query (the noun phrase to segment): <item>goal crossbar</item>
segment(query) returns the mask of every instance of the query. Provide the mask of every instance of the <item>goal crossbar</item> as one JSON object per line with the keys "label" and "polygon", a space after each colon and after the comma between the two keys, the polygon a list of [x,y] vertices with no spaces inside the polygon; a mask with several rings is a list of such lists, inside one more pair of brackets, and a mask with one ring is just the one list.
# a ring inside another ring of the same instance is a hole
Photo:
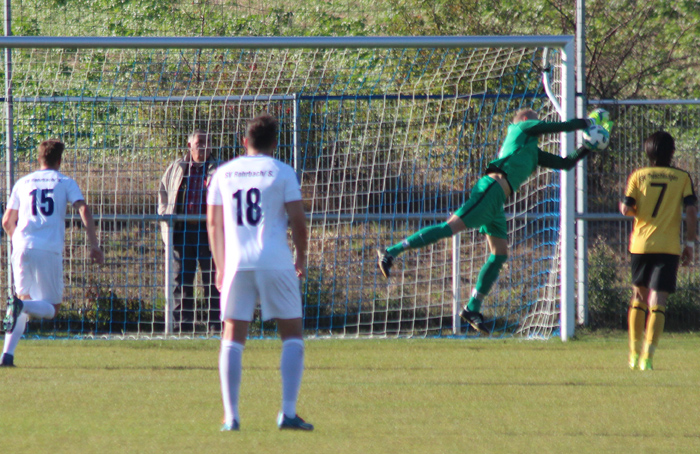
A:
{"label": "goal crossbar", "polygon": [[465,47],[476,48],[499,47],[523,47],[528,48],[545,47],[562,48],[573,42],[574,37],[570,35],[544,35],[540,36],[455,36],[415,37],[411,36],[393,37],[57,37],[35,36],[10,36],[0,37],[0,48],[151,48],[174,49],[234,49],[313,48],[414,48],[458,48]]}

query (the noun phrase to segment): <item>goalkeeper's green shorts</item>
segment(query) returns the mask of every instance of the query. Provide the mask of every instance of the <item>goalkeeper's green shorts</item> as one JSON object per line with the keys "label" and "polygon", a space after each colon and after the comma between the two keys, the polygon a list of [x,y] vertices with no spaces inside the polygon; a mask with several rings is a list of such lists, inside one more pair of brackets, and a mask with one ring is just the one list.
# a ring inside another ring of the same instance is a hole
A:
{"label": "goalkeeper's green shorts", "polygon": [[507,227],[504,209],[505,198],[505,194],[502,188],[498,182],[489,176],[485,176],[480,178],[472,189],[470,197],[454,214],[461,218],[467,228],[479,228],[480,232],[494,237],[507,239]]}

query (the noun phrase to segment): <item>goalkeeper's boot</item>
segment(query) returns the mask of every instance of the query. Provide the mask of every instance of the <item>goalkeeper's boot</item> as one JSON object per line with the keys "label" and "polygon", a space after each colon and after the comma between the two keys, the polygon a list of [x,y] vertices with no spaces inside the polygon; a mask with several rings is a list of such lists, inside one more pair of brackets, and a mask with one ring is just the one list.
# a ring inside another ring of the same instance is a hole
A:
{"label": "goalkeeper's boot", "polygon": [[629,361],[628,363],[630,370],[632,370],[639,369],[641,364],[640,361],[640,355],[637,353],[630,353],[629,357]]}
{"label": "goalkeeper's boot", "polygon": [[0,362],[0,367],[15,367],[13,360],[14,360],[14,356],[13,355],[8,353],[4,353]]}
{"label": "goalkeeper's boot", "polygon": [[312,431],[315,427],[311,424],[306,422],[296,414],[293,419],[286,416],[281,411],[278,416],[277,422],[279,430],[293,430]]}
{"label": "goalkeeper's boot", "polygon": [[3,327],[6,333],[12,333],[16,325],[17,319],[20,315],[23,309],[24,305],[22,301],[17,296],[13,296],[13,300],[8,302],[7,308],[7,312],[3,323]]}
{"label": "goalkeeper's boot", "polygon": [[639,366],[640,370],[646,371],[650,371],[653,370],[652,359],[650,358],[644,358],[646,359],[642,359]]}
{"label": "goalkeeper's boot", "polygon": [[239,431],[240,429],[240,423],[236,420],[234,419],[232,423],[224,423],[221,428],[221,431]]}
{"label": "goalkeeper's boot", "polygon": [[490,335],[490,332],[486,326],[484,322],[483,315],[479,312],[466,310],[468,308],[464,308],[461,313],[460,317],[477,331],[481,334],[486,336]]}
{"label": "goalkeeper's boot", "polygon": [[377,250],[378,258],[378,266],[384,277],[388,279],[390,276],[390,270],[393,265],[394,257],[390,255],[386,251]]}

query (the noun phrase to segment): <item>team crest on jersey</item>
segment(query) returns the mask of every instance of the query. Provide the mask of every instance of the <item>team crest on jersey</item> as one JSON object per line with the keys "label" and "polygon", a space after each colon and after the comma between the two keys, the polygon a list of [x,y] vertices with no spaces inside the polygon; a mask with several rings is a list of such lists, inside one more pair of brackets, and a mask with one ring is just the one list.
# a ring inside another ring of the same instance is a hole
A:
{"label": "team crest on jersey", "polygon": [[260,171],[243,171],[225,172],[224,175],[225,178],[238,177],[236,178],[257,177],[273,177],[275,173],[271,170],[262,170]]}
{"label": "team crest on jersey", "polygon": [[652,172],[640,175],[639,179],[640,183],[644,183],[647,178],[654,179],[664,179],[672,181],[676,181],[680,179],[674,174],[665,173]]}

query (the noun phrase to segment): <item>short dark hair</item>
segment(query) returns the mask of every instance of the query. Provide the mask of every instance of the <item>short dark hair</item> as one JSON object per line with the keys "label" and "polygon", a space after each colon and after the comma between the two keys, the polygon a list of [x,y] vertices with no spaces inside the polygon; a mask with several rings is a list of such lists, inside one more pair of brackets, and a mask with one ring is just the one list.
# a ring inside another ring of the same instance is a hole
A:
{"label": "short dark hair", "polygon": [[662,131],[657,131],[648,137],[644,142],[644,150],[650,162],[653,166],[659,166],[666,167],[670,166],[675,150],[675,142],[672,136],[668,132]]}
{"label": "short dark hair", "polygon": [[248,139],[248,143],[253,149],[263,151],[268,151],[274,147],[277,141],[278,123],[275,118],[268,114],[263,114],[253,119],[248,123],[246,131],[246,138]]}
{"label": "short dark hair", "polygon": [[38,148],[38,159],[40,163],[52,167],[56,167],[60,162],[62,158],[62,154],[65,148],[64,143],[57,139],[49,139],[41,143]]}

